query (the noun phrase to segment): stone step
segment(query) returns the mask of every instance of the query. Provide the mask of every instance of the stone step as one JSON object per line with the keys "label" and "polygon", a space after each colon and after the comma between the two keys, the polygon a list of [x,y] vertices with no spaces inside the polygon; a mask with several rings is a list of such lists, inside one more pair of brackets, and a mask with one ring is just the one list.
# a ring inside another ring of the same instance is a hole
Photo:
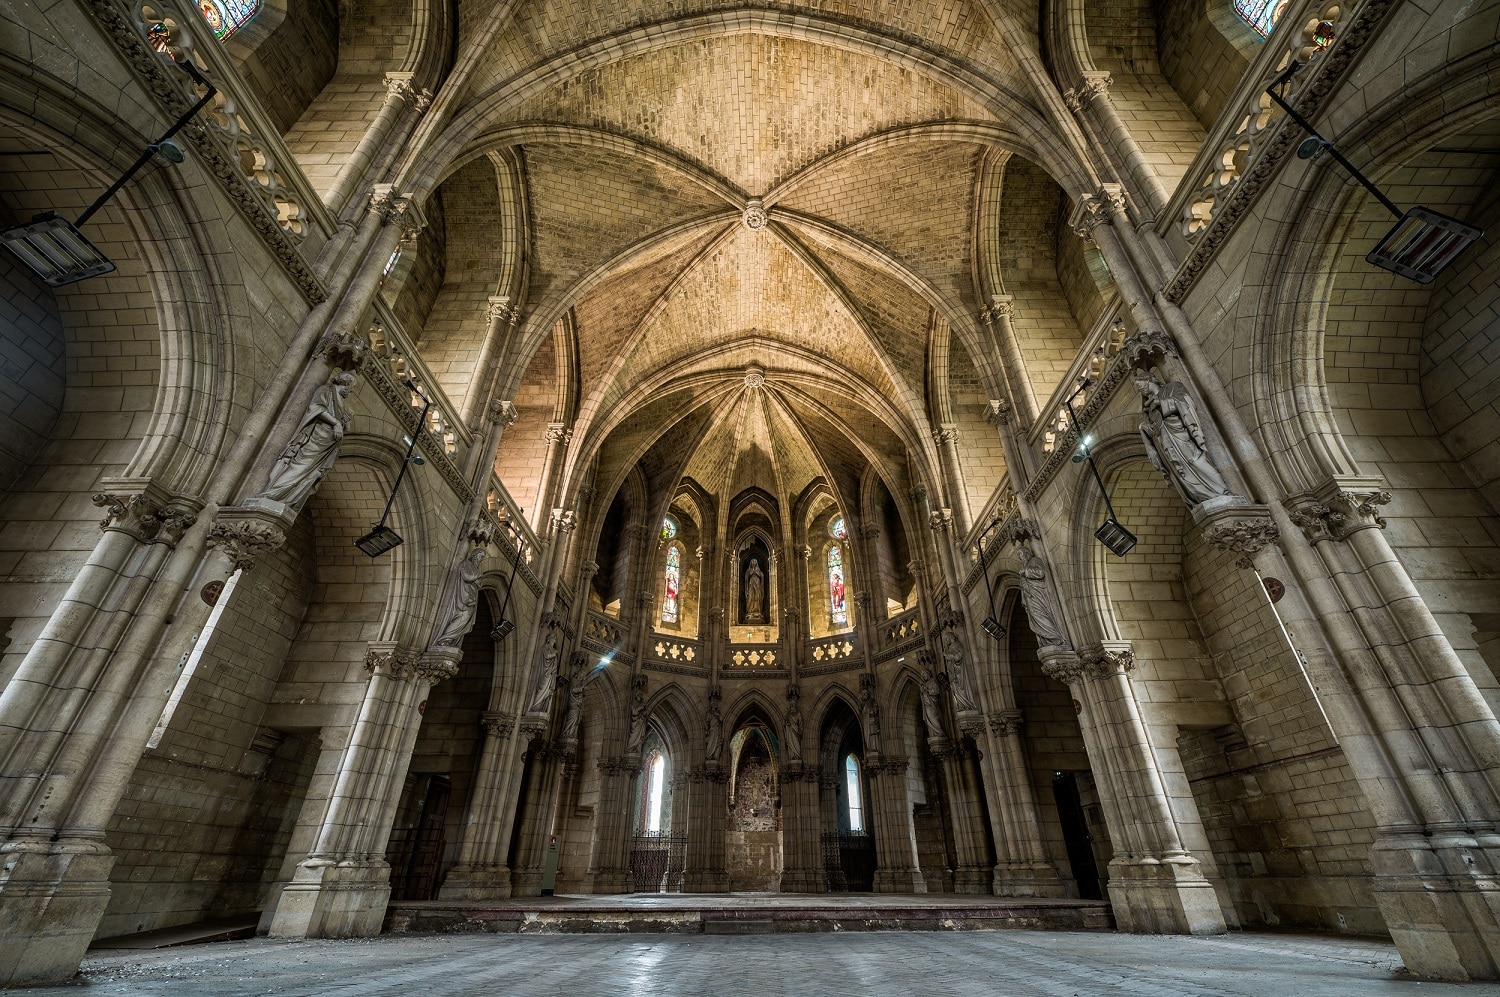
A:
{"label": "stone step", "polygon": [[889,895],[856,900],[845,894],[821,904],[808,895],[780,904],[763,896],[750,903],[732,897],[667,899],[665,895],[637,897],[550,897],[487,902],[394,902],[388,908],[384,931],[391,933],[664,933],[751,934],[850,931],[955,931],[1015,929],[1050,930],[1112,930],[1115,924],[1107,903],[1092,901],[947,898]]}

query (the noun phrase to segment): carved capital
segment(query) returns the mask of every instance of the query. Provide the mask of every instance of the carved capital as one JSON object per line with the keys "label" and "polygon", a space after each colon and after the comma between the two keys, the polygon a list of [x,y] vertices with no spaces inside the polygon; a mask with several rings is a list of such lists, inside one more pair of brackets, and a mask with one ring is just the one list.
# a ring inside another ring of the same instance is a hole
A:
{"label": "carved capital", "polygon": [[1146,370],[1177,354],[1176,345],[1169,334],[1159,329],[1148,329],[1135,332],[1125,338],[1119,352],[1135,369]]}
{"label": "carved capital", "polygon": [[954,523],[954,519],[951,509],[943,508],[931,512],[929,522],[934,531],[945,533],[952,529]]}
{"label": "carved capital", "polygon": [[462,651],[458,648],[440,648],[430,650],[417,661],[414,667],[414,677],[431,685],[435,685],[453,677],[458,673],[462,657]]}
{"label": "carved capital", "polygon": [[524,742],[529,743],[536,741],[544,734],[546,727],[545,719],[527,718],[521,721],[519,725],[520,735]]}
{"label": "carved capital", "polygon": [[999,427],[1009,422],[1013,412],[1010,402],[1005,399],[990,399],[985,417]]}
{"label": "carved capital", "polygon": [[1067,686],[1080,681],[1085,672],[1085,666],[1077,654],[1070,651],[1043,649],[1041,669],[1045,675]]}
{"label": "carved capital", "polygon": [[286,538],[284,530],[267,522],[250,519],[227,519],[221,514],[219,520],[209,531],[207,542],[209,546],[219,548],[230,560],[236,570],[249,571],[259,557],[277,551],[285,542]]}
{"label": "carved capital", "polygon": [[989,714],[987,718],[991,732],[998,737],[1005,737],[1019,734],[1024,724],[1023,714],[1018,710],[1009,710]]}
{"label": "carved capital", "polygon": [[413,83],[414,74],[410,72],[390,72],[385,75],[383,82],[389,96],[398,100],[407,101],[413,97],[417,90]]}
{"label": "carved capital", "polygon": [[347,332],[331,332],[322,337],[313,355],[323,359],[331,366],[339,370],[353,371],[361,366],[370,353],[370,344],[364,336]]}
{"label": "carved capital", "polygon": [[518,317],[518,312],[512,305],[509,295],[497,295],[488,297],[486,312],[487,319],[492,322],[508,322],[513,323]]}
{"label": "carved capital", "polygon": [[1072,113],[1076,115],[1081,114],[1082,110],[1082,102],[1079,94],[1077,90],[1073,88],[1069,88],[1062,93],[1065,104]]}
{"label": "carved capital", "polygon": [[408,680],[418,675],[418,656],[412,652],[402,649],[393,642],[372,642],[367,652],[365,660],[365,670],[372,676],[381,675],[398,680]]}
{"label": "carved capital", "polygon": [[1078,98],[1082,101],[1089,101],[1106,96],[1113,81],[1108,72],[1098,71],[1086,71],[1081,74],[1082,81],[1077,89]]}
{"label": "carved capital", "polygon": [[976,714],[967,714],[958,716],[958,724],[961,735],[978,741],[983,735],[985,730],[985,720],[983,716]]}
{"label": "carved capital", "polygon": [[1084,650],[1079,655],[1086,673],[1092,677],[1103,678],[1130,671],[1134,663],[1134,651],[1124,642],[1107,642]]}
{"label": "carved capital", "polygon": [[563,423],[550,423],[544,431],[543,440],[549,444],[560,444],[565,447],[570,443],[573,432],[571,427]]}
{"label": "carved capital", "polygon": [[552,529],[556,532],[571,532],[577,525],[576,513],[572,510],[558,508],[553,510],[551,520]]}
{"label": "carved capital", "polygon": [[956,443],[960,436],[959,431],[956,427],[950,426],[944,426],[933,432],[932,436],[935,443],[940,447],[950,443]]}
{"label": "carved capital", "polygon": [[369,201],[369,210],[380,216],[384,224],[399,224],[403,230],[403,239],[413,239],[427,223],[420,207],[410,194],[398,194],[392,184],[374,184],[371,189]]}
{"label": "carved capital", "polygon": [[124,532],[143,542],[155,537],[161,526],[158,516],[160,509],[156,501],[147,497],[145,493],[126,494],[100,493],[92,496],[92,504],[105,510],[105,516],[100,522],[100,530]]}
{"label": "carved capital", "polygon": [[490,737],[500,740],[507,740],[515,730],[516,718],[514,714],[487,711],[481,715],[480,723]]}
{"label": "carved capital", "polygon": [[1286,501],[1293,522],[1302,530],[1310,543],[1328,540],[1345,540],[1359,530],[1371,528],[1385,529],[1386,520],[1378,514],[1378,508],[1392,501],[1391,493],[1383,489],[1377,479],[1334,478],[1310,493]]}

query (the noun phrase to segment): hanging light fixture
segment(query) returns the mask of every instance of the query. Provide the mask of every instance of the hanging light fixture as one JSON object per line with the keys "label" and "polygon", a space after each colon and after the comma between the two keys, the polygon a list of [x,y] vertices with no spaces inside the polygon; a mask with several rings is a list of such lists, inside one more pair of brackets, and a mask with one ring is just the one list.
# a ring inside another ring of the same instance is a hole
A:
{"label": "hanging light fixture", "polygon": [[1321,136],[1307,120],[1294,109],[1279,92],[1303,65],[1294,59],[1264,92],[1293,120],[1311,136],[1298,145],[1297,157],[1307,160],[1318,159],[1325,151],[1340,164],[1388,210],[1399,220],[1366,256],[1366,262],[1422,284],[1429,284],[1466,249],[1485,235],[1483,230],[1424,206],[1414,206],[1404,212],[1352,164],[1336,147],[1332,141]]}
{"label": "hanging light fixture", "polygon": [[1064,401],[1072,424],[1081,431],[1078,448],[1071,458],[1073,463],[1087,462],[1105,503],[1108,513],[1106,520],[1095,530],[1094,535],[1111,553],[1123,558],[1137,543],[1139,539],[1118,521],[1108,492],[1098,471],[1090,449],[1091,437],[1082,433],[1071,399],[1090,385],[1088,378],[1082,378],[1076,392]]}
{"label": "hanging light fixture", "polygon": [[490,631],[490,637],[495,643],[499,643],[515,631],[515,624],[506,615],[518,570],[525,553],[525,542],[517,529],[510,522],[503,523],[511,532],[516,548],[516,554],[511,575],[499,613],[500,619]]}
{"label": "hanging light fixture", "polygon": [[985,539],[988,533],[998,524],[993,523],[979,536],[978,551],[981,570],[985,579],[987,594],[987,614],[981,625],[982,629],[993,639],[998,641],[1004,638],[1007,631],[998,621],[994,615],[994,602],[992,586],[985,559]]}
{"label": "hanging light fixture", "polygon": [[148,146],[131,166],[72,223],[52,211],[40,213],[28,223],[0,231],[0,241],[11,254],[51,287],[63,286],[115,270],[115,264],[78,230],[154,156],[175,164],[185,160],[183,149],[169,140],[216,95],[217,90],[189,60],[173,62],[206,90],[203,96],[159,138]]}
{"label": "hanging light fixture", "polygon": [[380,520],[370,532],[358,538],[354,545],[372,559],[404,543],[404,539],[393,529],[385,525],[397,494],[409,467],[414,464],[420,465],[425,462],[421,456],[414,453],[418,434],[425,431],[426,417],[432,403],[408,377],[403,384],[424,402],[417,428],[413,434],[405,439],[408,449]]}

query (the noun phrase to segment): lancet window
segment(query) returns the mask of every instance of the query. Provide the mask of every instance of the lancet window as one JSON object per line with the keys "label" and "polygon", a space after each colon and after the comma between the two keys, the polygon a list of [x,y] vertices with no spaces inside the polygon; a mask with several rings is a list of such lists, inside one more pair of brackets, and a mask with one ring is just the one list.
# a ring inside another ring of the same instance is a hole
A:
{"label": "lancet window", "polygon": [[663,594],[661,612],[661,620],[665,623],[677,623],[679,616],[679,596],[681,569],[681,547],[674,543],[668,548],[664,571]]}
{"label": "lancet window", "polygon": [[827,570],[830,612],[830,619],[834,626],[847,626],[848,620],[844,559],[842,544],[834,543],[829,546],[827,554]]}
{"label": "lancet window", "polygon": [[849,825],[849,831],[863,831],[863,811],[859,760],[851,753],[845,757],[844,769],[846,782]]}

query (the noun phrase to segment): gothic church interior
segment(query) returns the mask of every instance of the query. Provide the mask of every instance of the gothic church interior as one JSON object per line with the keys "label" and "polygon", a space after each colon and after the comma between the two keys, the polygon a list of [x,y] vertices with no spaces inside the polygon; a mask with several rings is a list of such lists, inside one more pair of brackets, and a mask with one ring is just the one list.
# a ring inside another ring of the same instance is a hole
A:
{"label": "gothic church interior", "polygon": [[[0,9],[0,375],[0,986],[69,978],[91,941],[234,915],[281,939],[375,936],[393,902],[641,892],[940,893],[1101,901],[1120,931],[1195,934],[1275,926],[1391,937],[1412,974],[1448,980],[1500,979],[1500,249],[1500,22],[1500,3],[1291,0],[61,0]],[[58,255],[79,232],[108,267],[81,280]]]}

